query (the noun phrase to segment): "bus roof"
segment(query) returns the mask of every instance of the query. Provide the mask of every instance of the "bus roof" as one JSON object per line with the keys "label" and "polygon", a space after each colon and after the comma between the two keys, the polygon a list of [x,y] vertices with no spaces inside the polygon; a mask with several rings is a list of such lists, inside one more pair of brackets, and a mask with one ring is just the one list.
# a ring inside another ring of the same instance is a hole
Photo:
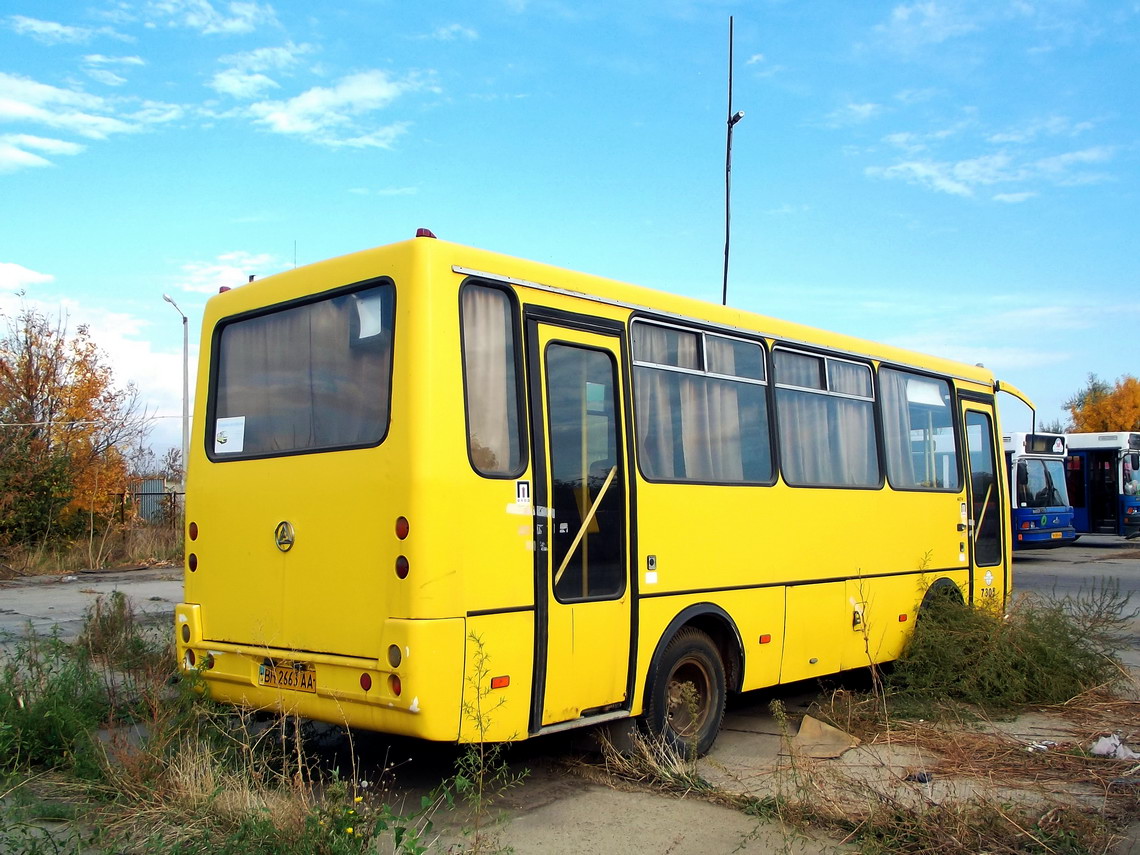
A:
{"label": "bus roof", "polygon": [[1069,448],[1073,450],[1110,449],[1125,451],[1140,451],[1140,432],[1092,432],[1090,433],[1071,433],[1067,435]]}
{"label": "bus roof", "polygon": [[508,282],[515,286],[565,294],[605,304],[617,305],[651,314],[714,326],[732,332],[770,337],[787,343],[834,349],[847,354],[951,376],[995,389],[1004,388],[984,366],[964,363],[696,299],[428,237],[419,237],[346,255],[265,277],[212,297],[206,313],[216,319],[329,289],[328,277],[320,276],[321,286],[313,288],[313,274],[328,268],[339,268],[340,279],[346,284],[385,274],[385,258],[407,253],[420,256],[419,260],[436,265],[446,264],[456,272]]}

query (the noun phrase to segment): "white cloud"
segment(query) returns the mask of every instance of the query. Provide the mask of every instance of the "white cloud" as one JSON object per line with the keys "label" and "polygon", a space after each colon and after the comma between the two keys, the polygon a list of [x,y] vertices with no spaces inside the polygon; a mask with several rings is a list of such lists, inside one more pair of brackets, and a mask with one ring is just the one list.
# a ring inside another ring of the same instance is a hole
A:
{"label": "white cloud", "polygon": [[374,195],[384,197],[411,196],[418,193],[418,188],[414,186],[407,186],[403,187],[391,187],[379,189],[374,191],[367,188],[350,188],[348,192],[355,195],[364,195],[369,196]]}
{"label": "white cloud", "polygon": [[897,49],[909,53],[931,44],[938,44],[979,29],[979,24],[962,13],[956,4],[934,0],[922,0],[922,2],[906,3],[894,7],[886,23],[875,26],[876,33]]}
{"label": "white cloud", "polygon": [[86,43],[97,37],[108,37],[127,42],[134,41],[133,37],[122,34],[110,27],[89,28],[67,25],[52,21],[48,21],[17,15],[6,18],[4,23],[16,33],[28,36],[43,44],[49,45]]}
{"label": "white cloud", "polygon": [[99,83],[110,86],[121,86],[127,82],[127,78],[107,69],[89,68],[84,70],[89,77]]}
{"label": "white cloud", "polygon": [[214,76],[208,85],[217,92],[239,99],[246,100],[254,98],[272,89],[279,88],[279,84],[264,74],[247,72],[236,69],[227,69]]}
{"label": "white cloud", "polygon": [[130,125],[111,115],[113,109],[105,99],[83,92],[42,84],[30,79],[0,72],[0,122],[23,121],[72,132],[93,139],[104,139],[111,134],[134,130]]}
{"label": "white cloud", "polygon": [[1004,193],[996,194],[991,198],[995,201],[1010,204],[1017,204],[1037,197],[1039,194],[1035,192],[1021,192],[1017,193]]}
{"label": "white cloud", "polygon": [[908,161],[888,167],[867,167],[864,171],[868,176],[886,179],[899,179],[914,184],[950,194],[966,197],[973,195],[972,187],[953,177],[953,164],[928,161]]}
{"label": "white cloud", "polygon": [[276,15],[271,5],[254,2],[231,2],[219,4],[220,10],[210,0],[152,0],[147,9],[151,16],[166,20],[169,25],[194,29],[204,34],[234,35],[254,32],[259,26],[276,23]]}
{"label": "white cloud", "polygon": [[1008,129],[1002,132],[993,134],[988,137],[988,141],[995,144],[1006,144],[1031,142],[1040,136],[1076,136],[1093,128],[1093,123],[1089,122],[1074,123],[1065,116],[1050,116],[1049,117],[1034,119],[1018,127]]}
{"label": "white cloud", "polygon": [[281,86],[266,71],[286,71],[297,64],[302,56],[312,52],[313,48],[306,44],[297,45],[290,42],[281,47],[263,48],[223,57],[219,61],[229,67],[215,75],[207,85],[221,94],[244,100],[252,99]]}
{"label": "white cloud", "polygon": [[48,155],[74,155],[84,151],[84,146],[71,142],[25,134],[0,135],[0,173],[17,171],[24,168],[50,166],[52,161],[34,152],[38,151]]}
{"label": "white cloud", "polygon": [[[1008,152],[1003,151],[955,161],[916,157],[925,147],[908,134],[894,134],[884,139],[905,150],[912,158],[890,166],[871,166],[863,170],[869,177],[900,180],[936,191],[964,197],[973,197],[977,189],[998,184],[1026,184],[1043,182],[1057,186],[1073,186],[1105,181],[1107,175],[1083,168],[1091,165],[1107,163],[1115,156],[1115,149],[1110,146],[1098,146],[1029,161],[1021,160]],[[994,194],[992,200],[1007,203],[1019,203],[1038,195],[1039,190],[1030,188]]]}
{"label": "white cloud", "polygon": [[126,56],[116,57],[99,54],[91,54],[83,57],[83,61],[87,64],[95,66],[111,65],[128,66],[143,66],[147,63],[140,57],[136,56]]}
{"label": "white cloud", "polygon": [[250,275],[261,277],[280,270],[283,266],[273,256],[265,253],[257,254],[241,251],[222,254],[213,260],[192,262],[182,265],[182,274],[175,279],[174,287],[188,292],[210,294],[216,294],[221,287],[233,288],[246,283]]}
{"label": "white cloud", "polygon": [[99,54],[93,54],[83,57],[83,70],[92,79],[99,83],[110,86],[120,86],[127,83],[127,78],[112,68],[125,70],[129,67],[144,66],[145,62],[138,56],[112,57]]}
{"label": "white cloud", "polygon": [[[28,78],[0,72],[0,124],[46,127],[54,131],[74,134],[89,139],[104,140],[115,134],[140,132],[152,125],[170,121],[181,116],[184,110],[176,105],[126,98],[107,98],[75,89],[67,89],[44,84]],[[58,141],[44,145],[43,138],[26,135],[5,137],[5,148],[0,154],[0,167],[9,172],[23,167],[48,165],[47,159],[26,150],[32,148],[47,154],[75,154],[84,147]],[[35,144],[28,144],[28,140],[40,140]]]}
{"label": "white cloud", "polygon": [[909,105],[927,102],[938,96],[939,92],[937,89],[929,88],[922,89],[910,89],[902,90],[894,95],[895,99],[904,104]]}
{"label": "white cloud", "polygon": [[88,41],[95,33],[90,29],[66,25],[55,22],[41,20],[18,15],[7,18],[7,24],[12,30],[21,35],[27,35],[44,44],[82,43]]}
{"label": "white cloud", "polygon": [[863,123],[881,114],[884,110],[882,105],[874,103],[855,103],[851,102],[835,110],[826,117],[826,126],[834,128],[845,127]]}
{"label": "white cloud", "polygon": [[331,87],[315,87],[293,98],[282,101],[263,101],[252,104],[249,110],[255,121],[275,133],[300,136],[317,143],[334,147],[387,147],[408,128],[407,122],[398,122],[379,129],[365,130],[358,128],[358,121],[369,114],[385,108],[403,94],[431,87],[414,74],[397,80],[378,69],[345,77]]}
{"label": "white cloud", "polygon": [[753,55],[746,61],[745,65],[751,65],[764,62],[765,58],[763,54],[758,53]]}
{"label": "white cloud", "polygon": [[419,38],[448,42],[460,40],[473,41],[477,40],[479,36],[478,32],[472,28],[456,23],[437,28],[431,33]]}
{"label": "white cloud", "polygon": [[54,276],[29,269],[21,265],[9,262],[0,262],[0,291],[18,291],[35,284],[45,284],[54,281]]}

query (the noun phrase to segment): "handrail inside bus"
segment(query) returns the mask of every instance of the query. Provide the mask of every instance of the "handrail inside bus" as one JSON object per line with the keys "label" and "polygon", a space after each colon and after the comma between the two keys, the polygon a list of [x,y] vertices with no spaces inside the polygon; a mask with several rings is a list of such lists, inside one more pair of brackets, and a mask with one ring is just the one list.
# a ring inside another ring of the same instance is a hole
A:
{"label": "handrail inside bus", "polygon": [[595,515],[600,504],[612,482],[617,472],[616,464],[610,470],[596,498],[582,521],[580,528],[565,555],[561,565],[554,576],[554,585],[558,584]]}
{"label": "handrail inside bus", "polygon": [[973,539],[975,551],[977,546],[977,539],[980,535],[985,517],[988,510],[988,503],[993,490],[993,481],[988,486],[982,505],[981,512],[975,526]]}

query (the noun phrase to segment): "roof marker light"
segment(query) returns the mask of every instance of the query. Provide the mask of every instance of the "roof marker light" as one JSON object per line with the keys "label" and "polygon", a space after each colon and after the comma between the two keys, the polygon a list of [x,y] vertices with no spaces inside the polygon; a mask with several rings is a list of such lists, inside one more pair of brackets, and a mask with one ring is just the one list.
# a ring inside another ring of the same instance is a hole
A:
{"label": "roof marker light", "polygon": [[416,237],[423,237],[435,239],[436,235],[429,229],[425,228],[418,228],[416,232]]}

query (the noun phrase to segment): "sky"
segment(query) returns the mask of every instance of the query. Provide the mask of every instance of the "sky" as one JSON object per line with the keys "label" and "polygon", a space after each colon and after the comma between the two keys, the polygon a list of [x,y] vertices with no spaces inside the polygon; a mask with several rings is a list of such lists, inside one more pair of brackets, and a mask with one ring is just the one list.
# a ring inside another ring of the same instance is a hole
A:
{"label": "sky", "polygon": [[[155,419],[150,439],[157,452],[181,444],[182,322],[164,292],[188,315],[193,372],[204,303],[219,287],[408,237],[424,226],[446,239],[719,303],[724,259],[728,32],[734,18],[733,108],[746,114],[733,130],[730,305],[985,366],[1035,399],[1041,422],[1063,418],[1062,406],[1092,372],[1107,380],[1140,372],[1140,0],[915,0],[911,2],[756,0],[483,0],[479,3],[340,0],[335,5],[279,0],[0,0],[0,312],[10,318],[23,305],[89,328],[122,383],[135,382]],[[1030,429],[1029,410],[1010,397],[998,396],[1005,429]]]}

